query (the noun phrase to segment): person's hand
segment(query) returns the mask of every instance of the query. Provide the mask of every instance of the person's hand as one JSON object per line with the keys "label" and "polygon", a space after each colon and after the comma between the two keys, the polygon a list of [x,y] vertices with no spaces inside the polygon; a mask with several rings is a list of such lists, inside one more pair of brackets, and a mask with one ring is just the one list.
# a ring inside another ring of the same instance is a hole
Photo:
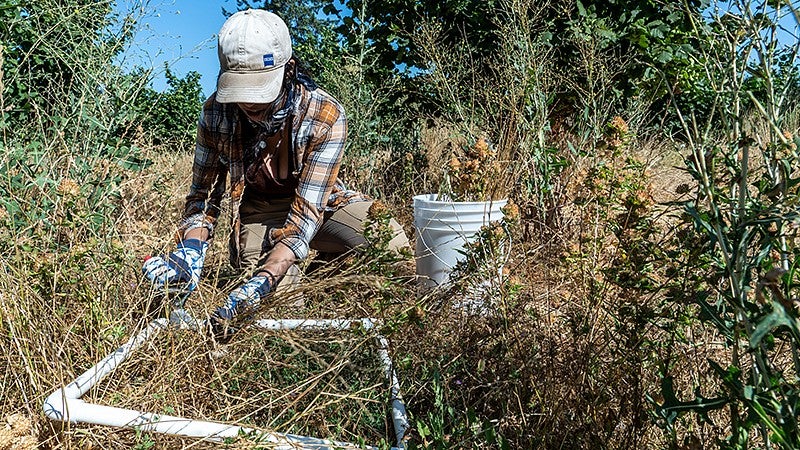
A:
{"label": "person's hand", "polygon": [[271,292],[274,278],[258,275],[252,278],[242,285],[232,291],[229,295],[224,305],[215,309],[212,318],[228,321],[238,314],[248,311],[252,311],[256,309],[264,297]]}
{"label": "person's hand", "polygon": [[158,256],[149,258],[145,261],[142,269],[145,275],[155,287],[162,288],[168,292],[191,292],[195,290],[199,282],[208,243],[197,239],[186,239],[178,244],[177,249],[166,257]]}

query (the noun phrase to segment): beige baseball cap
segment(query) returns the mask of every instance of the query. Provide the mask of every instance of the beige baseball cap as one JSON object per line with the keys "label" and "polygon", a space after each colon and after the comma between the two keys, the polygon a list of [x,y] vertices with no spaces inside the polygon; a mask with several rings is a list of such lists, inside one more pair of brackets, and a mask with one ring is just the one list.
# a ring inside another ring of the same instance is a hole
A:
{"label": "beige baseball cap", "polygon": [[282,85],[285,65],[292,56],[291,40],[288,28],[282,19],[273,13],[257,9],[249,9],[234,14],[223,24],[218,37],[218,55],[220,63],[220,73],[217,83],[216,100],[221,103],[271,103],[278,97]]}

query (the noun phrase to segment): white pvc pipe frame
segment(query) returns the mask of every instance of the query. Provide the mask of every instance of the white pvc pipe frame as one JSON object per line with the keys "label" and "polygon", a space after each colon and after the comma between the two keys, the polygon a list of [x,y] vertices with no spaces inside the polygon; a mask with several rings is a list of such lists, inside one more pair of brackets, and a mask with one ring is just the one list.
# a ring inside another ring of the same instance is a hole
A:
{"label": "white pvc pipe frame", "polygon": [[[153,321],[143,330],[65,387],[57,389],[46,400],[43,407],[45,415],[53,420],[75,423],[86,423],[118,427],[131,427],[146,431],[219,441],[244,435],[254,436],[259,442],[272,444],[277,449],[291,449],[304,448],[319,449],[364,448],[360,445],[310,437],[257,430],[232,424],[197,420],[88,403],[79,398],[110,373],[134,351],[170,324],[164,317]],[[376,331],[376,322],[371,319],[349,320],[340,319],[324,320],[290,319],[276,320],[261,319],[255,322],[255,326],[268,330],[346,330],[359,327],[374,332],[378,346],[378,354],[390,387],[391,414],[397,445],[394,449],[404,449],[404,436],[409,427],[405,406],[400,395],[399,383],[388,353],[388,341]]]}

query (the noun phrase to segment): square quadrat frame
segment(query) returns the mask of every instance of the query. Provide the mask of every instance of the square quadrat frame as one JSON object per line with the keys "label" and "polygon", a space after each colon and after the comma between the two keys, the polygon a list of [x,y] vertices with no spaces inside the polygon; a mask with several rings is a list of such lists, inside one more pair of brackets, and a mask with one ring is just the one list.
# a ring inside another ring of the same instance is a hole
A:
{"label": "square quadrat frame", "polygon": [[[258,443],[265,443],[278,450],[303,449],[378,449],[373,447],[306,436],[265,431],[233,424],[198,420],[161,414],[107,406],[86,402],[80,398],[118,367],[131,354],[163,330],[176,325],[180,328],[199,328],[199,322],[195,321],[181,308],[172,312],[169,319],[163,318],[155,319],[123,345],[67,385],[56,390],[45,400],[43,407],[45,415],[53,420],[71,423],[86,423],[115,427],[134,428],[144,431],[219,441],[244,435],[256,437]],[[391,450],[405,449],[404,438],[409,428],[408,418],[400,391],[399,384],[389,353],[389,341],[379,333],[377,327],[379,322],[373,319],[364,318],[359,320],[336,319],[263,319],[255,321],[253,326],[268,331],[295,330],[321,330],[344,331],[359,328],[373,334],[378,350],[378,355],[390,390],[389,403],[396,444]]]}

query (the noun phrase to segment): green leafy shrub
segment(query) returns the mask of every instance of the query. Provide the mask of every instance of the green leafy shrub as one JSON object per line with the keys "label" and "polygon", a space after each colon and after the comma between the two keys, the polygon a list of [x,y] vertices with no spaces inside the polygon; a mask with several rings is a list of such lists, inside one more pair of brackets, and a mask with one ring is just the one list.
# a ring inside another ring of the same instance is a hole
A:
{"label": "green leafy shrub", "polygon": [[150,137],[154,145],[163,146],[173,146],[178,150],[185,150],[193,148],[197,123],[204,99],[200,82],[201,75],[194,71],[189,72],[184,78],[178,78],[166,65],[165,70],[167,90],[163,92],[157,92],[151,88],[144,89],[141,94],[137,96],[135,109],[141,120],[139,124],[143,133]]}
{"label": "green leafy shrub", "polygon": [[[699,319],[726,342],[727,355],[710,359],[709,364],[720,386],[703,386],[714,395],[697,393],[692,400],[678,400],[669,372],[663,375],[662,391],[663,401],[656,410],[660,422],[674,438],[682,412],[691,411],[707,420],[711,411],[727,409],[731,432],[717,440],[721,448],[749,448],[755,445],[790,449],[800,446],[796,407],[800,401],[797,375],[799,371],[800,321],[794,302],[796,286],[794,280],[795,252],[791,250],[797,244],[798,190],[800,182],[795,169],[800,162],[792,134],[783,130],[788,90],[777,87],[787,85],[786,74],[774,71],[780,65],[774,31],[785,8],[779,5],[768,5],[757,13],[750,4],[734,2],[735,11],[715,18],[713,51],[722,56],[713,60],[730,64],[720,71],[708,70],[708,84],[718,93],[714,102],[722,105],[702,127],[684,122],[685,132],[689,139],[686,167],[698,187],[684,206],[692,227],[685,235],[696,234],[701,242],[699,263],[693,267],[706,278],[694,278],[695,290],[690,299],[699,306]],[[767,87],[759,99],[748,87],[757,84]],[[792,51],[796,53],[800,44],[794,42]],[[755,111],[750,116],[744,112],[751,108]]]}

